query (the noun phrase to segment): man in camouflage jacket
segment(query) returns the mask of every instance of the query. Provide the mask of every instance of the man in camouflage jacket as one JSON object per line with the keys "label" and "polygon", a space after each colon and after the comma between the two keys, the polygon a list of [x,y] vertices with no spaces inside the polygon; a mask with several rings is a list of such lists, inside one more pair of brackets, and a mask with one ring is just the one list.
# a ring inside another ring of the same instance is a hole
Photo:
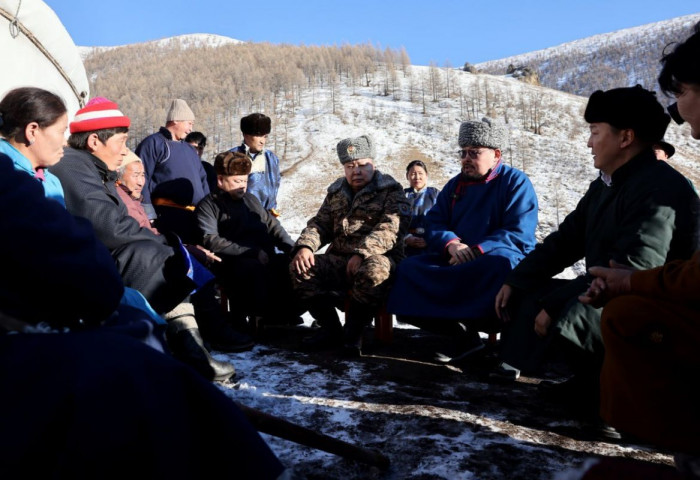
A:
{"label": "man in camouflage jacket", "polygon": [[[300,299],[307,302],[308,310],[322,328],[317,334],[305,342],[306,348],[317,349],[339,346],[344,342],[344,351],[351,356],[359,355],[363,328],[371,322],[374,312],[387,296],[391,277],[397,264],[403,257],[403,240],[410,217],[410,205],[404,196],[402,186],[390,176],[374,169],[375,148],[371,138],[367,135],[343,140],[336,147],[345,175],[330,186],[326,197],[316,216],[309,220],[294,247],[295,254],[290,267],[295,291]],[[347,310],[344,335],[335,309],[336,299],[349,291],[350,302]],[[328,244],[328,250],[322,255],[314,255],[315,251]]]}

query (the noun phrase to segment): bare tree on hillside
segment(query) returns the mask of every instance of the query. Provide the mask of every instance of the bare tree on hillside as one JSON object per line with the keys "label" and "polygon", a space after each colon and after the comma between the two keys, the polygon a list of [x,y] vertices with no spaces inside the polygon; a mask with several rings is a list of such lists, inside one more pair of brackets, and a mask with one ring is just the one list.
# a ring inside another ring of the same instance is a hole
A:
{"label": "bare tree on hillside", "polygon": [[429,88],[429,82],[428,75],[429,74],[425,73],[421,75],[421,90],[422,112],[423,116],[427,113],[426,104],[427,89]]}
{"label": "bare tree on hillside", "polygon": [[447,59],[444,64],[445,78],[445,98],[451,98],[451,93],[452,95],[451,89],[453,89],[452,84],[453,71],[451,62]]}
{"label": "bare tree on hillside", "polygon": [[416,77],[416,75],[411,75],[409,78],[408,90],[409,102],[413,103],[415,101],[416,97],[416,90],[418,87],[419,81]]}
{"label": "bare tree on hillside", "polygon": [[402,46],[400,50],[400,61],[404,78],[409,75],[410,75],[410,71],[411,61],[407,53],[405,48]]}
{"label": "bare tree on hillside", "polygon": [[438,102],[440,97],[440,92],[442,88],[442,80],[440,75],[440,71],[435,62],[431,60],[428,72],[429,78],[429,82],[430,90],[433,102]]}

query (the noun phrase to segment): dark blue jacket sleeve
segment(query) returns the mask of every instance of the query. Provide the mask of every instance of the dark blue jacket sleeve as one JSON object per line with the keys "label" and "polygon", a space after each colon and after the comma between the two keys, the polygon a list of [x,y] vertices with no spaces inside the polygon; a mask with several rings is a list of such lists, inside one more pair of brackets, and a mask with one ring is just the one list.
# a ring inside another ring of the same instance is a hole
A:
{"label": "dark blue jacket sleeve", "polygon": [[81,318],[88,323],[98,323],[115,310],[123,293],[122,280],[107,249],[97,239],[88,221],[71,216],[59,203],[46,199],[41,185],[27,174],[15,171],[8,156],[0,155],[0,232],[0,255],[3,273],[0,277],[0,309],[4,314],[32,323],[44,321],[56,327],[69,326]]}

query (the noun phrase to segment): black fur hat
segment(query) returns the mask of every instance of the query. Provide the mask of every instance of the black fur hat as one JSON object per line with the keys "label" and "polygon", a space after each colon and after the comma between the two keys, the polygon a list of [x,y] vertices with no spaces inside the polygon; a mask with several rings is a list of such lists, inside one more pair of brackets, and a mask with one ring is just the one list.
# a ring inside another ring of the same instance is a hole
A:
{"label": "black fur hat", "polygon": [[269,117],[261,113],[253,113],[240,119],[240,125],[242,133],[244,134],[256,136],[263,136],[269,134],[271,130],[271,121]]}
{"label": "black fur hat", "polygon": [[645,142],[657,142],[663,138],[671,117],[666,114],[663,107],[658,101],[654,92],[645,89],[638,84],[634,87],[617,88],[606,91],[598,90],[590,96],[584,115],[585,120],[589,123],[595,123],[602,122],[607,123],[618,129],[630,129],[634,130],[636,137]]}
{"label": "black fur hat", "polygon": [[657,146],[663,150],[666,154],[668,158],[671,158],[675,153],[675,147],[672,145],[664,141],[657,141],[659,142],[655,142],[654,147],[656,148]]}

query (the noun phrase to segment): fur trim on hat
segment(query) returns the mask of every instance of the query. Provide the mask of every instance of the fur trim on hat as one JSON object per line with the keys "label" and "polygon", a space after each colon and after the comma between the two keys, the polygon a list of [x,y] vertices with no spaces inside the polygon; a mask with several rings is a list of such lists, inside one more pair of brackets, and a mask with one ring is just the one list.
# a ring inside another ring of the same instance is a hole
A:
{"label": "fur trim on hat", "polygon": [[88,102],[84,108],[78,110],[73,120],[70,124],[70,133],[89,132],[99,130],[122,127],[130,127],[130,118],[123,114],[116,103],[109,100],[103,97],[98,97]]}
{"label": "fur trim on hat", "polygon": [[252,164],[251,160],[244,153],[227,151],[218,154],[215,159],[214,164],[214,169],[217,175],[231,176],[232,175],[249,175],[251,170]]}
{"label": "fur trim on hat", "polygon": [[505,126],[500,125],[488,117],[484,117],[481,121],[470,121],[462,122],[459,130],[458,143],[461,148],[468,146],[492,148],[493,149],[502,149],[506,143],[507,133]]}
{"label": "fur trim on hat", "polygon": [[645,89],[638,84],[634,87],[628,87],[612,89],[607,91],[597,90],[590,97],[584,115],[585,120],[589,123],[606,123],[618,129],[632,129],[635,133],[636,137],[645,142],[657,142],[663,138],[671,117],[666,114],[663,107],[658,101],[654,92]]}
{"label": "fur trim on hat", "polygon": [[337,152],[341,165],[355,160],[367,158],[374,159],[376,155],[375,146],[372,138],[368,135],[363,135],[358,137],[342,139],[337,145]]}
{"label": "fur trim on hat", "polygon": [[195,121],[195,116],[193,112],[188,105],[185,100],[181,99],[176,99],[172,101],[166,116],[166,122],[175,121]]}
{"label": "fur trim on hat", "polygon": [[261,136],[268,135],[271,130],[271,119],[267,116],[261,113],[253,113],[240,119],[240,126],[241,130],[244,135]]}

